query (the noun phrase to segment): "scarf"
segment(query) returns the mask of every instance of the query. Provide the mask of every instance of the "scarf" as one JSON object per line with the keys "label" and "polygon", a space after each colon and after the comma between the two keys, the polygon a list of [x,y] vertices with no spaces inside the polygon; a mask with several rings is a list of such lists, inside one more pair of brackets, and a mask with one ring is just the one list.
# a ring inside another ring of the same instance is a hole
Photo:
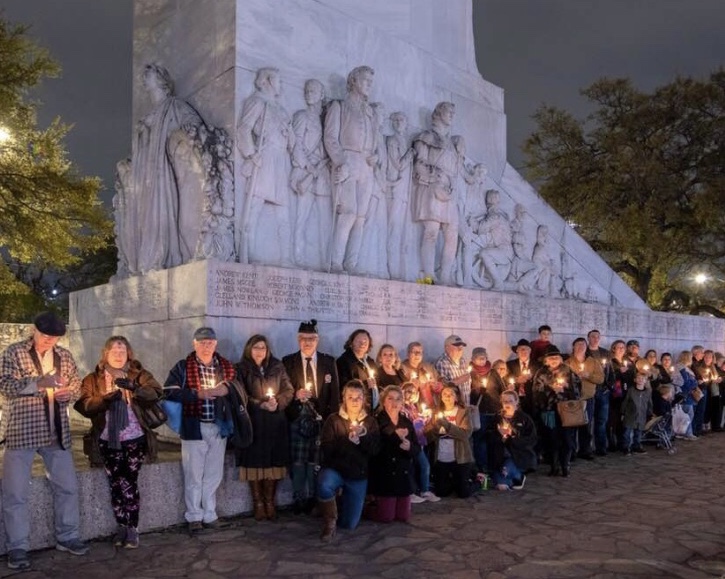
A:
{"label": "scarf", "polygon": [[[128,425],[128,402],[130,393],[126,390],[122,389],[122,397],[112,401],[107,411],[108,442],[111,449],[117,450],[121,450],[120,434]],[[123,368],[119,369],[104,365],[104,372],[111,376],[112,382],[118,378],[127,378],[128,366],[128,362]],[[111,390],[106,392],[113,391],[116,386],[112,383]]]}
{"label": "scarf", "polygon": [[[199,367],[197,361],[196,353],[191,353],[186,359],[186,382],[189,389],[199,391],[201,388]],[[219,379],[219,369],[221,369],[221,379],[225,381],[235,380],[236,372],[232,364],[215,352],[213,358],[217,364],[217,379]],[[204,400],[198,399],[198,401],[183,405],[183,416],[188,417],[199,418],[202,413],[202,409]]]}

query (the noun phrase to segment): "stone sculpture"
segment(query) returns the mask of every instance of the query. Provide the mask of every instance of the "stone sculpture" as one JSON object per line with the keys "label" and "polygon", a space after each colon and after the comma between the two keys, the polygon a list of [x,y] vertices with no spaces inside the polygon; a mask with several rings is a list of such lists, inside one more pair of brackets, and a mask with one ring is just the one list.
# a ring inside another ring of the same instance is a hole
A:
{"label": "stone sculpture", "polygon": [[464,166],[462,173],[466,184],[465,195],[461,195],[458,199],[459,227],[458,236],[457,265],[457,284],[470,288],[473,284],[472,273],[473,263],[476,249],[481,247],[474,228],[483,217],[486,211],[484,187],[487,170],[483,164],[477,164],[469,169]]}
{"label": "stone sculpture", "polygon": [[500,192],[494,189],[486,191],[485,201],[486,205],[486,213],[474,227],[474,233],[478,236],[477,271],[474,275],[478,278],[478,283],[487,289],[504,290],[504,281],[509,273],[513,256],[512,235],[510,220],[508,214],[500,208]]}
{"label": "stone sculpture", "polygon": [[350,72],[347,79],[347,95],[344,100],[331,102],[325,117],[324,130],[324,144],[332,163],[333,201],[334,209],[333,237],[331,246],[330,271],[356,273],[363,237],[363,230],[373,194],[374,182],[375,151],[377,147],[378,123],[368,101],[372,89],[374,70],[367,66],[360,66]]}
{"label": "stone sculpture", "polygon": [[[423,132],[414,140],[415,159],[413,177],[415,188],[415,209],[413,215],[414,220],[423,224],[423,234],[421,246],[421,278],[434,277],[444,284],[451,285],[453,281],[453,268],[455,261],[458,236],[458,209],[455,196],[459,172],[465,153],[465,143],[462,137],[449,135],[455,111],[455,104],[448,102],[442,102],[437,104],[433,112],[431,129]],[[440,234],[444,237],[439,267],[435,264],[436,246]],[[441,273],[436,276],[436,269]]]}
{"label": "stone sculpture", "polygon": [[[191,135],[203,122],[196,110],[184,101],[173,96],[173,84],[167,69],[151,63],[144,68],[143,83],[149,94],[153,105],[152,111],[138,122],[129,186],[126,192],[127,218],[124,226],[135,230],[134,243],[125,247],[129,272],[133,274],[171,267],[190,261],[194,255],[200,219],[202,177]],[[183,228],[191,224],[193,232]]]}
{"label": "stone sculpture", "polygon": [[[296,264],[300,266],[326,267],[332,216],[330,169],[329,158],[324,148],[322,118],[325,93],[323,84],[315,79],[308,79],[303,87],[306,108],[293,113],[292,125],[295,136],[295,151],[292,161],[293,166],[290,178],[290,185],[296,195],[297,205],[294,232],[294,259]],[[318,232],[317,238],[311,238],[307,233]]]}
{"label": "stone sculpture", "polygon": [[294,151],[295,138],[289,116],[280,102],[281,81],[278,69],[269,67],[258,69],[255,80],[255,93],[244,101],[237,125],[237,146],[243,159],[241,173],[246,179],[242,210],[238,216],[241,220],[238,231],[237,250],[239,261],[243,263],[263,263],[288,266],[292,265],[291,255],[290,198],[289,180],[291,167],[290,156]]}
{"label": "stone sculpture", "polygon": [[388,205],[389,220],[388,224],[387,257],[389,275],[394,279],[405,279],[405,263],[410,251],[405,236],[405,229],[410,220],[409,201],[411,182],[411,170],[414,153],[407,135],[408,120],[405,114],[401,112],[393,112],[390,117],[393,134],[385,138],[387,159],[386,168],[386,178],[389,190]]}

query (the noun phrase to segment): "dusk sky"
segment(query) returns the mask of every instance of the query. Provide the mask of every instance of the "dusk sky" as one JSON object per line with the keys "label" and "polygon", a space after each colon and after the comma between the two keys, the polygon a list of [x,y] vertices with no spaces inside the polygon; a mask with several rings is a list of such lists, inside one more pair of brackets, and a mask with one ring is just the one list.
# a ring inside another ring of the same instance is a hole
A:
{"label": "dusk sky", "polygon": [[[535,128],[530,117],[541,103],[553,104],[581,116],[586,112],[586,104],[578,91],[602,76],[631,78],[638,88],[648,90],[668,82],[678,75],[704,78],[725,63],[725,0],[473,0],[478,66],[484,78],[504,88],[508,130],[508,155],[510,163],[518,168],[523,161],[519,146]],[[75,126],[66,141],[71,157],[83,173],[101,176],[106,187],[105,200],[112,195],[115,162],[130,154],[133,120],[131,116],[131,80],[132,0],[0,0],[3,17],[12,22],[30,24],[30,35],[47,48],[63,68],[62,79],[46,81],[37,95],[44,104],[40,111],[40,123],[44,126],[56,115]]]}

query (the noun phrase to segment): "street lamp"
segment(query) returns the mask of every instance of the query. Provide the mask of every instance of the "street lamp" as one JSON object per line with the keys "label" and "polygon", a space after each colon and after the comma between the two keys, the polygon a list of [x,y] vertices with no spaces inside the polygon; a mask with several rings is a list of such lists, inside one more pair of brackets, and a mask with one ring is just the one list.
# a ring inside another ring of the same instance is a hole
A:
{"label": "street lamp", "polygon": [[12,139],[12,135],[10,131],[4,127],[5,126],[0,125],[0,145],[4,144],[8,142]]}
{"label": "street lamp", "polygon": [[709,277],[704,273],[700,273],[696,275],[695,274],[694,280],[698,285],[702,285],[706,283],[709,279]]}

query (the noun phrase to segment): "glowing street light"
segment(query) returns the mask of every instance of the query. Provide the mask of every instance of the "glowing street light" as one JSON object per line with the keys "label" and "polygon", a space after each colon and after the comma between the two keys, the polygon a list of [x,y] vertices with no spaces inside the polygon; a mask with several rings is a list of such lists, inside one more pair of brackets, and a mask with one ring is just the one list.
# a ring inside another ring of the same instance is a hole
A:
{"label": "glowing street light", "polygon": [[706,283],[709,279],[707,275],[703,273],[698,273],[694,278],[694,280],[697,284],[702,285]]}
{"label": "glowing street light", "polygon": [[12,139],[12,135],[10,131],[4,127],[0,125],[0,145],[8,142]]}

